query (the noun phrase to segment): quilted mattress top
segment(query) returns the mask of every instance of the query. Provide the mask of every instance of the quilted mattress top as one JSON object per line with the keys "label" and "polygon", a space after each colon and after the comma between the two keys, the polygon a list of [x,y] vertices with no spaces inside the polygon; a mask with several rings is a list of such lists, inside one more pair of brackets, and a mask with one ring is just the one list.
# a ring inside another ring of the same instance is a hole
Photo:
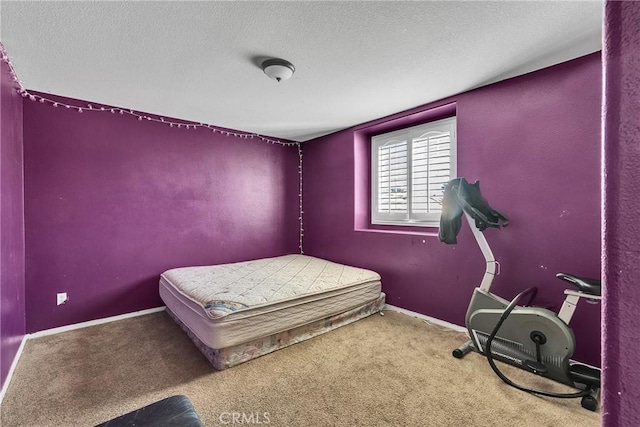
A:
{"label": "quilted mattress top", "polygon": [[380,280],[380,276],[374,271],[344,265],[309,256],[296,254],[236,263],[209,266],[187,267],[171,269],[161,274],[161,281],[168,283],[190,299],[202,305],[209,317],[216,319],[242,309],[289,300]]}

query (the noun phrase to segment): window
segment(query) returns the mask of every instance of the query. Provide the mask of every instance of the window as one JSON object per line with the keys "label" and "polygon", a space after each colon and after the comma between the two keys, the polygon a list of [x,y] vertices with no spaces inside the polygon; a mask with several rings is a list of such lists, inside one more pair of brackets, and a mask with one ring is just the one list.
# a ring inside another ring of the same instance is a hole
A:
{"label": "window", "polygon": [[443,189],[447,182],[456,176],[456,118],[449,118],[374,136],[372,138],[372,224],[423,226],[438,227],[442,205]]}

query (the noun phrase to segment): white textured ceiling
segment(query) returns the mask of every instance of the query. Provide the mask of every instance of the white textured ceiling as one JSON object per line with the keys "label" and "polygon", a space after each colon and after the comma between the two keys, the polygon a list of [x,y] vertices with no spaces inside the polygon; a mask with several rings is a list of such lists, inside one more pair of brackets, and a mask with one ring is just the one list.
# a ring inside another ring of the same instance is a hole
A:
{"label": "white textured ceiling", "polygon": [[[318,2],[247,2],[178,2],[48,2],[0,1],[0,37],[26,89],[33,90],[298,141],[303,141],[504,79],[601,50],[602,1],[557,1],[535,2],[510,1]],[[264,57],[281,57],[294,63],[297,72],[290,80],[278,83],[265,76],[257,65]]]}

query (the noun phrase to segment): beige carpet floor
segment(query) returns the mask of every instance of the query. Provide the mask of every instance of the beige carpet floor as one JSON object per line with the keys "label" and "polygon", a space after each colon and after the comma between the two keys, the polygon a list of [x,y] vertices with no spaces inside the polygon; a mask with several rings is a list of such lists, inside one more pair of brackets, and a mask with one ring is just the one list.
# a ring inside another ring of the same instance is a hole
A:
{"label": "beige carpet floor", "polygon": [[[581,409],[579,399],[563,400],[538,397],[514,389],[501,382],[480,355],[473,353],[460,360],[451,357],[451,351],[465,339],[463,335],[403,314],[386,311],[385,316],[375,315],[352,324],[224,371],[214,371],[191,342],[164,312],[157,313],[39,338],[28,340],[2,404],[1,426],[91,426],[177,393],[188,395],[205,426],[231,425],[229,413],[239,413],[273,426],[598,426],[600,414]],[[556,384],[501,364],[513,379],[539,387]]]}

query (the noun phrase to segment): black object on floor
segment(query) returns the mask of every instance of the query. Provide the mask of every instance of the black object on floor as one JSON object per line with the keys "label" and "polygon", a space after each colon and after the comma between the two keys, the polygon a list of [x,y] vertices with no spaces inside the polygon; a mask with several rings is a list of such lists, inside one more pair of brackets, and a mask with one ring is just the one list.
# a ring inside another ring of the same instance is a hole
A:
{"label": "black object on floor", "polygon": [[183,395],[178,395],[169,397],[118,417],[97,426],[95,427],[152,427],[204,427],[189,399]]}

